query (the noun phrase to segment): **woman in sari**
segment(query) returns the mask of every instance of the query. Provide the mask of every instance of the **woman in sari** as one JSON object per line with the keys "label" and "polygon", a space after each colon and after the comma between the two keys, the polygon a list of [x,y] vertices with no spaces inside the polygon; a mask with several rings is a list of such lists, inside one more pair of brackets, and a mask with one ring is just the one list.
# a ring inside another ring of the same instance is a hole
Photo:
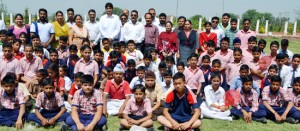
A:
{"label": "woman in sari", "polygon": [[26,43],[29,43],[30,37],[30,26],[27,25],[23,23],[23,15],[19,14],[16,14],[14,18],[15,22],[15,24],[9,27],[8,32],[8,34],[12,33],[17,37],[15,38],[20,39],[20,35],[22,31],[23,32],[26,34]]}
{"label": "woman in sari", "polygon": [[83,24],[81,15],[77,14],[77,16],[76,14],[74,18],[75,20],[75,25],[71,26],[69,30],[69,42],[70,44],[74,44],[76,45],[78,49],[80,49],[82,45],[82,40],[86,38],[89,38],[88,31],[87,29]]}
{"label": "woman in sari", "polygon": [[65,22],[63,18],[64,15],[63,14],[61,11],[57,11],[56,14],[56,21],[52,23],[54,27],[55,35],[55,40],[52,44],[51,47],[55,49],[58,48],[59,44],[58,40],[60,36],[68,36],[69,27]]}

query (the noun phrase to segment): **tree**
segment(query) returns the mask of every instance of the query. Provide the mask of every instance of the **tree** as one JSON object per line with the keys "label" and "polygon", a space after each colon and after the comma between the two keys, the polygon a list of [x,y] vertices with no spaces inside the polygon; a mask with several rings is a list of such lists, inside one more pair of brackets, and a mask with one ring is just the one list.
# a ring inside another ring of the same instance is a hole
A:
{"label": "tree", "polygon": [[24,21],[25,19],[24,23],[27,24],[29,23],[29,17],[28,12],[29,14],[29,8],[26,7],[24,13]]}
{"label": "tree", "polygon": [[[112,13],[118,16],[120,16],[122,13],[123,9],[122,9],[118,7],[114,7]],[[106,14],[105,10],[102,14],[102,15]]]}
{"label": "tree", "polygon": [[192,29],[193,28],[194,29],[198,29],[199,25],[199,18],[204,18],[200,15],[195,15],[191,17],[190,16],[189,21],[190,19],[193,25]]}
{"label": "tree", "polygon": [[255,29],[256,24],[255,24],[258,19],[260,18],[261,14],[254,9],[249,9],[251,10],[247,10],[244,14],[243,12],[242,17],[243,19],[247,18],[251,20],[249,21],[253,24],[251,24],[251,29]]}
{"label": "tree", "polygon": [[236,18],[236,19],[240,18],[240,16],[236,14],[232,13],[229,13],[231,18]]}

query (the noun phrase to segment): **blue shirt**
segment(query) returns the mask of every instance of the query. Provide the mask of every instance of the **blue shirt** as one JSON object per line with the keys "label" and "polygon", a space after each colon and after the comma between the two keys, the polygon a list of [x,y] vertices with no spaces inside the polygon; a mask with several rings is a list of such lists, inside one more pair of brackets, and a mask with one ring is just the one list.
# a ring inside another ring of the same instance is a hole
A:
{"label": "blue shirt", "polygon": [[[235,90],[242,87],[243,85],[242,84],[242,80],[240,76],[236,76],[238,77],[235,77],[232,81],[230,85],[230,89],[232,90]],[[252,84],[254,90],[260,95],[260,91],[259,87],[255,84],[253,82],[253,86]]]}
{"label": "blue shirt", "polygon": [[[44,69],[48,70],[47,69],[49,68],[50,64],[55,63],[50,60],[45,64]],[[60,59],[58,59],[58,66],[65,65],[66,64],[65,61],[64,61]]]}

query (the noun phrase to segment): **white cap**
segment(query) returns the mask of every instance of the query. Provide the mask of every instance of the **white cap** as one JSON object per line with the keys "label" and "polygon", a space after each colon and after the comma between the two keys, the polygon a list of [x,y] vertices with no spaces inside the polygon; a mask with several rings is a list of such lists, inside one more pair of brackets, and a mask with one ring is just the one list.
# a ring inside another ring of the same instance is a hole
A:
{"label": "white cap", "polygon": [[121,65],[122,64],[117,64],[113,70],[115,72],[120,72],[124,73],[125,72]]}

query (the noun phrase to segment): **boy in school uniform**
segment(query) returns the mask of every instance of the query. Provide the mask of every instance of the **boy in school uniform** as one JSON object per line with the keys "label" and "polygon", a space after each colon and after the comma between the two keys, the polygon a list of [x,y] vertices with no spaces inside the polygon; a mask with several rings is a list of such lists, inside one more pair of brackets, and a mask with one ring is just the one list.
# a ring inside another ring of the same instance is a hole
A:
{"label": "boy in school uniform", "polygon": [[20,129],[23,125],[23,120],[22,120],[25,113],[25,106],[24,95],[21,89],[15,87],[15,81],[13,77],[11,76],[6,76],[2,79],[1,83],[0,94],[0,101],[2,105],[2,109],[0,111],[0,124],[6,126],[14,126],[18,129]]}
{"label": "boy in school uniform", "polygon": [[50,49],[49,51],[50,55],[50,59],[49,60],[44,67],[44,69],[48,69],[50,64],[54,63],[58,65],[59,66],[66,64],[65,63],[65,61],[64,61],[60,59],[59,60],[59,55],[57,50],[53,49]]}
{"label": "boy in school uniform", "polygon": [[[35,47],[40,46],[44,47],[43,46],[41,42],[40,37],[39,35],[32,35],[31,38],[32,45],[35,50]],[[50,55],[47,49],[45,48],[43,48],[43,56],[48,59],[50,59]],[[25,52],[25,46],[24,48],[24,54]],[[35,52],[34,55],[36,55]]]}
{"label": "boy in school uniform", "polygon": [[281,79],[278,75],[271,77],[271,85],[266,87],[264,87],[262,94],[262,99],[263,103],[259,105],[259,109],[264,110],[267,112],[267,118],[274,120],[277,122],[283,122],[285,121],[291,123],[297,123],[296,119],[297,120],[298,119],[296,114],[298,113],[295,107],[292,106],[294,105],[293,103],[288,95],[280,85],[281,85]]}
{"label": "boy in school uniform", "polygon": [[45,66],[49,60],[46,58],[45,58],[43,50],[44,49],[43,46],[39,45],[40,46],[36,46],[34,50],[34,54],[38,57],[41,58],[42,62],[42,65]]}
{"label": "boy in school uniform", "polygon": [[261,50],[257,47],[253,47],[252,52],[253,58],[254,59],[248,62],[247,63],[248,67],[249,65],[250,70],[250,74],[251,74],[253,79],[253,83],[257,86],[260,86],[261,82],[261,78],[262,79],[264,78],[264,74],[261,73],[263,72],[260,68],[259,62],[261,54]]}
{"label": "boy in school uniform", "polygon": [[163,61],[159,63],[158,68],[159,72],[160,73],[156,74],[156,82],[161,83],[164,81],[164,74],[167,69],[167,64]]}
{"label": "boy in school uniform", "polygon": [[289,50],[288,51],[289,41],[288,39],[282,39],[281,42],[281,47],[277,52],[277,53],[281,53],[286,54],[289,56],[290,60],[291,61],[294,54],[292,54],[294,53]]}
{"label": "boy in school uniform", "polygon": [[68,101],[70,105],[72,104],[72,100],[74,95],[77,90],[81,89],[81,85],[82,85],[81,81],[83,76],[84,76],[84,73],[80,72],[79,72],[75,74],[75,79],[71,86],[71,88],[69,92],[68,99]]}
{"label": "boy in school uniform", "polygon": [[38,123],[39,126],[44,126],[44,127],[48,126],[52,126],[56,125],[56,123],[65,121],[65,119],[70,115],[66,111],[63,100],[59,92],[55,92],[54,89],[54,81],[49,78],[45,78],[42,83],[43,87],[43,92],[40,92],[37,96],[36,102],[35,105],[35,113],[31,113],[29,114],[27,119],[30,121],[34,121],[34,122]]}
{"label": "boy in school uniform", "polygon": [[260,39],[258,42],[258,46],[261,51],[261,55],[264,56],[268,55],[267,54],[264,50],[267,44],[267,43],[264,39]]}
{"label": "boy in school uniform", "polygon": [[19,60],[25,56],[23,52],[20,52],[20,47],[21,43],[22,43],[20,39],[14,39],[13,41],[13,45],[12,43],[14,57],[18,60]]}
{"label": "boy in school uniform", "polygon": [[105,63],[106,68],[110,67],[111,68],[113,69],[117,64],[121,64],[121,65],[125,70],[125,64],[121,61],[119,59],[120,53],[116,51],[113,51],[109,53],[109,55],[110,59]]}
{"label": "boy in school uniform", "polygon": [[10,73],[14,73],[16,74],[18,79],[20,78],[21,70],[20,71],[19,61],[13,56],[12,51],[12,45],[8,43],[3,43],[2,47],[2,51],[4,54],[2,58],[2,61],[0,61],[0,73],[1,81],[7,73],[12,72]]}
{"label": "boy in school uniform", "polygon": [[112,80],[114,77],[113,76],[114,74],[113,69],[109,68],[106,69],[107,73],[107,77],[106,77],[103,79],[99,88],[101,91],[104,91],[106,83],[108,80]]}
{"label": "boy in school uniform", "polygon": [[104,62],[105,64],[108,60],[108,59],[110,52],[114,51],[112,50],[114,49],[110,48],[111,44],[110,46],[111,43],[109,39],[107,38],[103,38],[102,41],[103,48],[101,50],[104,54]]}
{"label": "boy in school uniform", "polygon": [[58,41],[59,43],[59,48],[56,49],[58,53],[58,59],[65,61],[69,58],[69,51],[67,47],[68,37],[64,36],[60,36]]}
{"label": "boy in school uniform", "polygon": [[106,120],[105,116],[102,115],[103,111],[103,103],[102,94],[99,90],[95,89],[94,88],[93,84],[94,81],[92,76],[90,75],[84,75],[81,81],[82,85],[82,89],[77,90],[74,95],[72,102],[72,109],[71,114],[66,120],[66,124],[70,126],[71,127],[73,131],[80,130],[97,130],[102,129],[102,127],[106,124]]}
{"label": "boy in school uniform", "polygon": [[31,95],[31,99],[33,99],[35,101],[37,97],[38,94],[43,91],[43,83],[42,85],[43,80],[47,78],[48,74],[47,70],[43,69],[41,69],[37,71],[36,74],[36,79],[30,82],[28,88],[29,91]]}
{"label": "boy in school uniform", "polygon": [[262,80],[261,83],[261,91],[264,87],[269,86],[271,85],[271,78],[276,75],[277,75],[278,70],[278,66],[274,64],[270,66],[269,65],[268,72]]}
{"label": "boy in school uniform", "polygon": [[[218,59],[218,56],[217,56],[215,51],[216,45],[214,41],[210,40],[207,42],[207,51],[203,52],[200,56],[198,60],[197,65],[198,66],[200,67],[202,64],[202,57],[206,55],[207,55],[209,56],[211,61],[215,60],[213,59]],[[211,66],[211,63],[210,64]]]}
{"label": "boy in school uniform", "polygon": [[242,53],[243,57],[242,59],[242,63],[246,63],[253,60],[252,50],[257,44],[257,38],[254,36],[250,36],[248,39],[248,48],[246,48],[242,49]]}
{"label": "boy in school uniform", "polygon": [[142,64],[138,65],[139,66],[137,67],[142,66],[146,67],[146,70],[150,70],[154,72],[156,75],[159,71],[158,70],[158,63],[157,65],[153,62],[152,61],[152,55],[149,53],[148,53],[144,55],[144,59]]}
{"label": "boy in school uniform", "polygon": [[171,70],[166,70],[164,74],[164,80],[161,85],[162,90],[162,94],[161,99],[162,100],[164,101],[168,93],[172,91],[174,88],[172,78],[173,75]]}
{"label": "boy in school uniform", "polygon": [[127,69],[124,74],[124,79],[129,83],[131,83],[132,79],[137,76],[136,71],[137,71],[135,67],[136,67],[136,65],[135,60],[131,59],[130,58],[127,62]]}
{"label": "boy in school uniform", "polygon": [[137,69],[137,76],[133,78],[131,82],[130,81],[130,85],[129,85],[131,90],[135,87],[133,86],[140,84],[145,85],[145,76],[146,68],[143,66],[139,66]]}
{"label": "boy in school uniform", "polygon": [[286,78],[288,82],[287,85],[288,87],[292,87],[294,79],[295,78],[300,76],[300,65],[299,67],[300,61],[300,54],[295,54],[292,59],[292,62],[290,67],[289,68],[288,72],[289,72],[287,77]]}
{"label": "boy in school uniform", "polygon": [[286,84],[288,84],[288,80],[286,78],[289,73],[289,67],[285,65],[284,66],[285,59],[285,55],[282,53],[280,53],[276,55],[276,65],[278,66],[278,70],[277,72],[278,76],[280,76],[282,80],[281,87],[283,87],[285,90],[290,86]]}
{"label": "boy in school uniform", "polygon": [[185,83],[186,83],[184,74],[180,73],[176,73],[173,78],[173,82],[175,87],[175,89],[168,94],[166,98],[163,113],[163,115],[158,117],[157,120],[158,122],[167,128],[174,130],[184,130],[198,128],[201,126],[201,121],[198,119],[201,113],[200,112],[199,105],[197,102],[196,97],[193,93],[192,91],[187,88]]}
{"label": "boy in school uniform", "polygon": [[74,81],[74,74],[75,76],[74,71],[74,69],[77,62],[77,61],[81,60],[80,59],[77,54],[78,50],[76,45],[70,45],[69,48],[69,54],[70,52],[69,58],[67,58],[66,62],[65,62],[69,69],[69,71],[68,75],[72,82]]}
{"label": "boy in school uniform", "polygon": [[300,77],[296,77],[293,82],[293,85],[291,89],[290,87],[287,91],[288,96],[292,97],[291,98],[291,100],[294,104],[295,109],[296,108],[298,113],[296,113],[297,116],[295,117],[299,119],[295,119],[299,121],[300,117],[300,105],[299,101],[300,97]]}

